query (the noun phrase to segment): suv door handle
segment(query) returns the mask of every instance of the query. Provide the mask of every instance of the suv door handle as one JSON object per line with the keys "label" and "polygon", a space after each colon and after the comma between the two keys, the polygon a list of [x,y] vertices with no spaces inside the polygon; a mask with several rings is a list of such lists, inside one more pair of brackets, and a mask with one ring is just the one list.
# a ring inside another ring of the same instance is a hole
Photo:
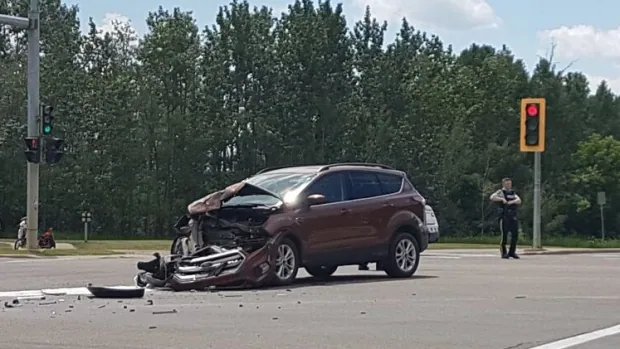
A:
{"label": "suv door handle", "polygon": [[340,211],[341,215],[346,215],[351,213],[351,210],[350,209],[342,208]]}
{"label": "suv door handle", "polygon": [[383,205],[383,207],[388,207],[392,208],[395,207],[395,204],[390,202],[385,202]]}
{"label": "suv door handle", "polygon": [[302,224],[304,221],[304,219],[300,217],[296,217],[298,218],[295,218],[295,222],[298,224]]}

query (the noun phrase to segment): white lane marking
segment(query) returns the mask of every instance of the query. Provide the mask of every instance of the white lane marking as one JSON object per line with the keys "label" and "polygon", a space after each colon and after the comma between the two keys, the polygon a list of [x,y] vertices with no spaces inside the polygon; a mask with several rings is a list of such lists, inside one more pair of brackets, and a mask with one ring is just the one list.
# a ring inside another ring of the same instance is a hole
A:
{"label": "white lane marking", "polygon": [[530,349],[563,349],[568,348],[605,337],[611,336],[620,333],[620,325],[615,326],[582,334],[572,337],[567,338],[557,341],[538,346]]}
{"label": "white lane marking", "polygon": [[423,257],[431,257],[435,258],[446,257],[456,258],[469,257],[477,257],[492,258],[496,258],[500,255],[498,254],[485,254],[479,253],[481,254],[475,253],[429,253],[425,254],[422,254]]}
{"label": "white lane marking", "polygon": [[[50,289],[32,290],[28,290],[10,291],[0,292],[0,298],[32,297],[38,297],[47,295],[50,296],[75,296],[79,295],[88,296],[92,295],[86,287],[77,287],[75,288],[62,288]],[[125,288],[133,288],[136,286],[112,286],[110,287]],[[152,289],[145,289],[145,293],[150,293],[156,290]]]}

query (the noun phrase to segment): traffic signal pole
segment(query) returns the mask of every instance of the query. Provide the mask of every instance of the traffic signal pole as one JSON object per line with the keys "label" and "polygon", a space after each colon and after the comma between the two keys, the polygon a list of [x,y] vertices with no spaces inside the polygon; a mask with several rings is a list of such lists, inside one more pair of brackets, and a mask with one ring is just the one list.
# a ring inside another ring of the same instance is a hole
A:
{"label": "traffic signal pole", "polygon": [[533,213],[533,234],[532,245],[533,249],[542,249],[541,234],[541,155],[545,151],[546,143],[546,98],[525,98],[521,100],[520,151],[526,153],[534,153],[534,178]]}
{"label": "traffic signal pole", "polygon": [[[39,112],[40,50],[39,0],[31,0],[28,18],[19,17],[4,15],[0,15],[0,24],[3,24],[22,29],[27,29],[28,44],[27,83],[28,98],[27,133],[29,137],[40,137],[40,126],[37,120]],[[28,226],[27,233],[27,245],[28,249],[37,249],[38,221],[39,187],[39,164],[35,163],[27,162],[27,222]]]}
{"label": "traffic signal pole", "polygon": [[541,236],[541,152],[534,152],[534,186],[533,209],[533,249],[542,249]]}

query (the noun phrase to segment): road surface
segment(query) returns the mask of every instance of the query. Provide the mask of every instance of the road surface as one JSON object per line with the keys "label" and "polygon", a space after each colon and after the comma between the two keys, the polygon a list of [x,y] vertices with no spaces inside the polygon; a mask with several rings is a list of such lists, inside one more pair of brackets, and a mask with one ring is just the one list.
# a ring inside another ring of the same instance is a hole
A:
{"label": "road surface", "polygon": [[[15,308],[3,308],[0,314],[0,348],[294,348],[435,348],[439,349],[530,348],[561,349],[566,348],[558,341],[589,332],[591,339],[570,348],[583,349],[620,348],[620,336],[612,327],[620,324],[620,254],[523,256],[521,260],[502,260],[492,251],[461,253],[446,251],[426,251],[416,277],[403,280],[387,279],[382,272],[370,271],[362,272],[353,267],[340,268],[332,281],[324,283],[315,282],[300,270],[301,280],[290,288],[238,291],[173,293],[160,291],[147,294],[144,299],[117,301],[74,296],[47,296],[45,302],[57,301],[48,305],[34,301]],[[83,258],[67,257],[54,260],[0,259],[0,299],[9,302],[18,294],[13,291],[92,285],[131,285],[139,258]],[[600,339],[594,330],[608,329]],[[162,314],[152,313],[173,310],[177,312]],[[580,338],[569,339],[574,343],[580,343]]]}

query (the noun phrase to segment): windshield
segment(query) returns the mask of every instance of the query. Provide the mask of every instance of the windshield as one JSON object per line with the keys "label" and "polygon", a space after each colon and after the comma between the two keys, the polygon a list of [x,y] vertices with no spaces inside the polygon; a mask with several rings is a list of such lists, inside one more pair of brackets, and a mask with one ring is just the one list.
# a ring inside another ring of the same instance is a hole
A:
{"label": "windshield", "polygon": [[[291,173],[265,173],[247,179],[246,182],[260,188],[264,189],[277,195],[281,198],[284,198],[286,194],[297,190],[307,183],[310,182],[315,175],[314,173],[307,174]],[[265,194],[238,196],[232,198],[222,206],[271,206],[281,204],[281,199]]]}

